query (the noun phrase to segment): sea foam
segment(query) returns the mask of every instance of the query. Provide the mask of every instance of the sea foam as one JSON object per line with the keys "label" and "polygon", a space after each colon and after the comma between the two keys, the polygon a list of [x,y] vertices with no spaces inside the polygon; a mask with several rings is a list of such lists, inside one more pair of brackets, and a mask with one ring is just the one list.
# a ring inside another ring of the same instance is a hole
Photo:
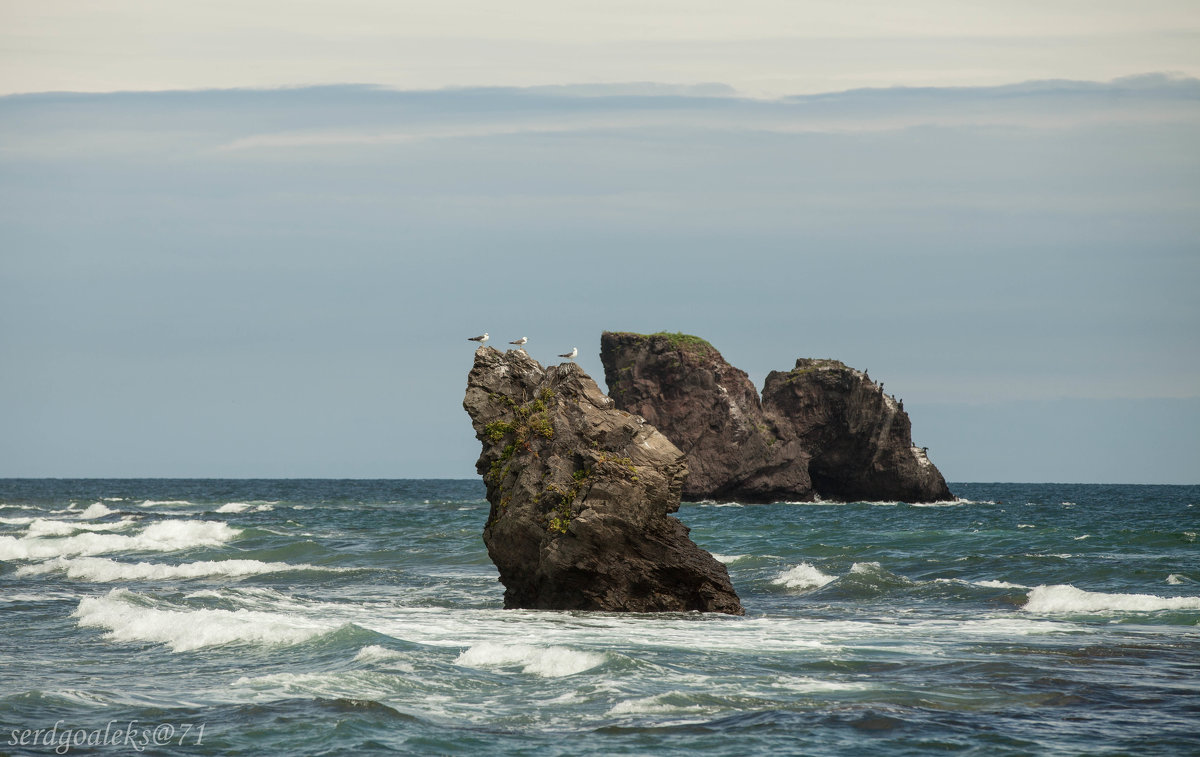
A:
{"label": "sea foam", "polygon": [[678,691],[670,692],[651,696],[620,701],[610,708],[606,715],[612,717],[635,715],[651,715],[682,714],[689,713],[698,714],[708,709],[698,703],[690,702],[688,694]]}
{"label": "sea foam", "polygon": [[131,564],[98,557],[66,558],[59,557],[45,562],[18,568],[17,576],[62,572],[69,578],[75,580],[97,582],[187,579],[217,577],[232,578],[288,571],[335,571],[339,569],[311,565],[241,559],[214,561],[201,561],[174,565],[143,562]]}
{"label": "sea foam", "polygon": [[713,558],[724,564],[730,564],[746,558],[748,555],[727,555],[712,553]]}
{"label": "sea foam", "polygon": [[18,538],[11,536],[0,536],[0,560],[46,559],[78,555],[94,555],[118,552],[152,551],[159,552],[183,550],[196,547],[218,546],[231,540],[242,532],[222,522],[208,521],[170,520],[153,523],[139,533],[131,535],[87,532],[61,538],[42,538],[39,534]]}
{"label": "sea foam", "polygon": [[88,520],[97,519],[112,514],[114,511],[99,501],[90,505],[76,516],[82,520]]}
{"label": "sea foam", "polygon": [[415,667],[405,659],[407,654],[378,645],[369,645],[361,649],[354,658],[355,662],[377,663],[382,667],[395,671],[411,673],[415,671]]}
{"label": "sea foam", "polygon": [[337,629],[333,625],[319,623],[299,616],[247,610],[191,609],[163,609],[145,606],[143,597],[124,589],[113,589],[104,596],[82,598],[74,614],[80,627],[106,628],[105,638],[115,641],[162,643],[177,652],[233,643],[294,644]]}
{"label": "sea foam", "polygon": [[606,659],[605,655],[555,646],[542,647],[520,644],[504,644],[485,642],[474,645],[459,655],[455,661],[456,665],[477,668],[495,668],[520,667],[524,673],[546,677],[562,677],[582,672],[602,664]]}
{"label": "sea foam", "polygon": [[780,585],[790,589],[796,589],[807,590],[819,588],[833,581],[836,577],[824,573],[806,561],[792,568],[782,572],[779,576],[772,580],[773,584]]}
{"label": "sea foam", "polygon": [[81,532],[102,532],[122,530],[135,525],[137,521],[130,519],[107,523],[87,523],[40,518],[34,520],[29,524],[26,535],[28,537],[48,537],[69,536]]}
{"label": "sea foam", "polygon": [[1070,585],[1041,585],[1031,590],[1023,609],[1028,612],[1048,614],[1063,613],[1152,612],[1166,610],[1200,610],[1200,597],[1163,597],[1145,594],[1130,594],[1089,592]]}
{"label": "sea foam", "polygon": [[223,514],[233,513],[235,514],[249,511],[254,512],[271,512],[274,508],[273,504],[269,503],[259,503],[259,504],[243,502],[230,502],[220,506],[215,512]]}

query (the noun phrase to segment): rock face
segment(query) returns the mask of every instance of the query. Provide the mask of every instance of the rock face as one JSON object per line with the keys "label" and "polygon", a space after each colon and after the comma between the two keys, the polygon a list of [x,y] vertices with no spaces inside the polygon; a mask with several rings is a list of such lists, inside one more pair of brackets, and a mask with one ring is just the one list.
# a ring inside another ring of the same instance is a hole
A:
{"label": "rock face", "polygon": [[889,396],[863,373],[834,360],[797,359],[795,367],[789,372],[772,371],[766,378],[762,398],[763,406],[779,425],[787,424],[810,455],[808,470],[814,491],[823,498],[847,501],[883,501],[928,502],[954,499],[940,473],[928,458],[925,450],[912,445],[910,418],[900,402]]}
{"label": "rock face", "polygon": [[766,381],[761,399],[745,373],[728,364],[717,350],[703,340],[679,334],[603,333],[600,353],[610,394],[619,407],[649,419],[688,456],[691,473],[682,493],[688,499],[718,498],[752,502],[811,499],[933,501],[952,499],[944,480],[922,449],[911,445],[911,422],[900,404],[864,374],[833,360],[799,360],[790,372],[771,372]]}
{"label": "rock face", "polygon": [[724,565],[689,540],[687,527],[668,514],[678,509],[682,484],[688,469],[682,452],[644,419],[620,410],[574,362],[544,368],[520,349],[502,353],[490,347],[478,348],[463,403],[483,448],[475,467],[483,475],[491,508],[484,534],[484,542],[505,586],[505,608],[650,612],[667,611],[703,611],[743,614],[741,606]]}
{"label": "rock face", "polygon": [[763,411],[758,394],[746,373],[728,364],[707,341],[683,335],[651,335],[604,332],[601,343],[601,356],[610,393],[618,407],[642,416],[657,427],[687,455],[690,473],[682,492],[689,499],[717,498],[753,502],[768,502],[789,499],[812,499],[806,454],[787,424],[779,425]]}

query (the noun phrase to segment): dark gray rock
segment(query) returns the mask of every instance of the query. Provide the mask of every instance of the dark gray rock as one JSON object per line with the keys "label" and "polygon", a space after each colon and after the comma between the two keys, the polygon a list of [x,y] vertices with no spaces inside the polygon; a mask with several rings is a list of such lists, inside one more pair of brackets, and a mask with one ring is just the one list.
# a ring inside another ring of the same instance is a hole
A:
{"label": "dark gray rock", "polygon": [[682,485],[688,471],[683,453],[644,419],[618,409],[576,363],[566,363],[545,368],[520,350],[501,353],[489,346],[477,349],[463,405],[483,446],[476,468],[483,475],[491,508],[484,532],[484,542],[505,586],[505,608],[650,612],[681,611],[744,613],[724,565],[689,540],[687,527],[668,514],[678,510]]}
{"label": "dark gray rock", "polygon": [[923,448],[913,446],[910,419],[901,402],[887,395],[864,374],[836,360],[798,359],[792,371],[768,373],[763,389],[762,402],[766,413],[780,425],[788,425],[810,457],[807,468],[814,489],[823,498],[847,501],[887,501],[928,502],[954,499],[938,469],[930,462]]}
{"label": "dark gray rock", "polygon": [[805,454],[787,424],[778,424],[763,411],[757,392],[746,373],[728,364],[712,345],[701,339],[678,334],[643,335],[625,332],[603,332],[601,342],[601,357],[610,394],[618,407],[643,417],[659,429],[686,454],[690,472],[682,491],[686,499],[730,499],[759,503],[793,499],[805,500],[813,498]]}
{"label": "dark gray rock", "polygon": [[922,449],[912,446],[910,421],[902,406],[862,373],[833,360],[798,360],[794,370],[769,374],[761,399],[745,373],[728,364],[714,347],[700,338],[679,334],[603,333],[600,353],[610,394],[619,407],[647,418],[687,454],[691,474],[682,491],[687,499],[734,499],[746,502],[825,499],[925,502],[953,499],[942,477]]}

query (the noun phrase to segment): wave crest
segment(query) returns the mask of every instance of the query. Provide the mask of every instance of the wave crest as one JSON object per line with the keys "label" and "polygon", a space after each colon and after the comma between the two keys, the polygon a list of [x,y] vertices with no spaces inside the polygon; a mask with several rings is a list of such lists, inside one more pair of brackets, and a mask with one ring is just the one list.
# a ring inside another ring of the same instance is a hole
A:
{"label": "wave crest", "polygon": [[144,598],[125,589],[113,589],[104,596],[83,598],[72,616],[78,618],[78,626],[106,629],[105,638],[116,641],[163,643],[176,652],[234,643],[295,644],[337,629],[334,625],[318,623],[298,616],[249,610],[194,609],[163,609],[146,606]]}
{"label": "wave crest", "polygon": [[780,573],[771,583],[790,589],[809,590],[819,588],[835,580],[837,577],[826,574],[806,561],[796,566]]}
{"label": "wave crest", "polygon": [[1089,592],[1069,585],[1041,585],[1031,590],[1023,609],[1028,612],[1046,614],[1137,612],[1152,612],[1166,610],[1200,610],[1200,597],[1162,597],[1154,595]]}
{"label": "wave crest", "polygon": [[223,522],[210,521],[168,520],[154,523],[139,533],[131,535],[87,532],[61,538],[43,538],[36,534],[18,538],[11,536],[0,536],[0,560],[12,560],[49,559],[58,557],[144,551],[159,552],[176,551],[199,547],[220,546],[242,533]]}
{"label": "wave crest", "polygon": [[472,646],[458,656],[454,664],[466,667],[490,668],[520,667],[524,673],[546,677],[562,677],[582,672],[603,664],[607,660],[604,654],[585,652],[557,646],[542,647],[520,644],[502,644],[486,642]]}

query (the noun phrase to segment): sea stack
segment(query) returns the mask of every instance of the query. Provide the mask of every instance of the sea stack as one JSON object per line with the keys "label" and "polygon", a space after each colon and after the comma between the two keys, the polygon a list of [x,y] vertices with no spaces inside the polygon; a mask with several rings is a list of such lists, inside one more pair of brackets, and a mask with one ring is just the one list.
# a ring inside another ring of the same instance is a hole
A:
{"label": "sea stack", "polygon": [[687,455],[691,472],[682,492],[685,499],[732,499],[744,502],[805,501],[816,499],[927,502],[953,499],[944,479],[922,449],[912,445],[911,422],[899,402],[888,396],[863,373],[834,360],[798,360],[792,371],[769,374],[761,398],[745,373],[729,364],[711,344],[694,336],[664,333],[647,335],[624,332],[604,332],[601,342],[601,357],[610,394],[619,407],[647,418]]}
{"label": "sea stack", "polygon": [[786,424],[778,426],[764,413],[758,393],[745,372],[728,364],[713,346],[701,338],[680,334],[642,334],[605,332],[601,341],[601,357],[610,394],[618,407],[644,417],[658,428],[687,455],[690,473],[682,492],[688,500],[714,499],[756,503],[813,498],[805,453]]}
{"label": "sea stack", "polygon": [[476,352],[463,404],[483,448],[476,465],[485,482],[490,509],[483,540],[505,586],[505,608],[647,612],[692,611],[744,614],[724,565],[690,540],[687,527],[669,514],[677,510],[688,469],[683,453],[645,419],[619,409],[577,364],[567,363],[545,368],[519,349],[504,353],[482,346]]}
{"label": "sea stack", "polygon": [[835,360],[801,359],[787,372],[771,371],[765,380],[762,398],[763,409],[778,426],[787,428],[809,456],[808,471],[814,492],[823,498],[844,501],[898,501],[920,503],[954,499],[943,477],[922,448],[913,445],[910,419],[901,402],[888,395],[864,373]]}

